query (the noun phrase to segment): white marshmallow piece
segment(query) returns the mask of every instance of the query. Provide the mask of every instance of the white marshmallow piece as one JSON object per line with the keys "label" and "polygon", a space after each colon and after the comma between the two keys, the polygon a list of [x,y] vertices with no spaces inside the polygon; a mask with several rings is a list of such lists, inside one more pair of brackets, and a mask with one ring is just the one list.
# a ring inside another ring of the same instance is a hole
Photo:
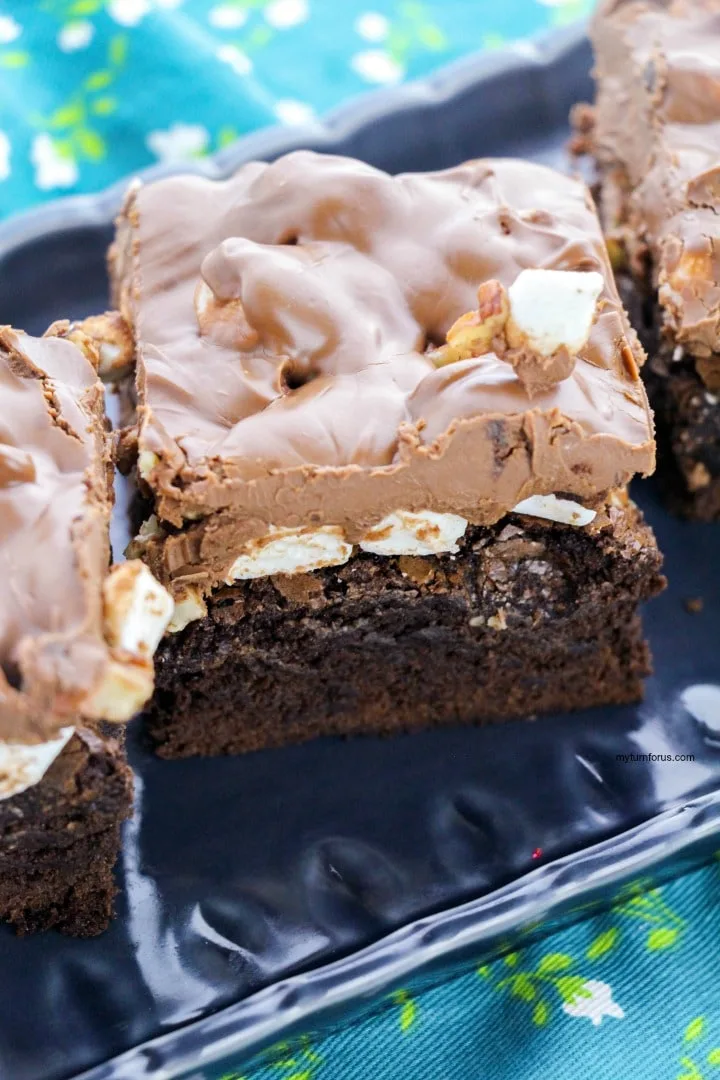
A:
{"label": "white marshmallow piece", "polygon": [[62,728],[54,739],[38,744],[25,744],[9,742],[0,742],[0,801],[21,793],[40,782],[52,763],[59,755],[74,733],[74,727]]}
{"label": "white marshmallow piece", "polygon": [[387,516],[377,525],[373,527],[359,545],[362,550],[373,554],[389,556],[408,555],[423,556],[458,552],[457,542],[464,534],[469,522],[461,516],[449,513],[396,511]]}
{"label": "white marshmallow piece", "polygon": [[352,552],[352,546],[345,539],[342,529],[336,526],[324,526],[314,530],[300,530],[272,527],[268,535],[248,545],[247,550],[235,559],[227,574],[226,583],[281,574],[307,573],[326,566],[339,565],[347,561]]}
{"label": "white marshmallow piece", "polygon": [[204,618],[207,614],[207,605],[201,594],[196,590],[188,589],[183,597],[175,602],[173,615],[167,627],[168,633],[177,633],[183,629],[192,622]]}
{"label": "white marshmallow piece", "polygon": [[563,524],[578,526],[584,526],[592,522],[596,516],[596,511],[586,508],[572,500],[559,498],[553,494],[547,495],[536,495],[523,500],[513,507],[513,512],[542,518]]}
{"label": "white marshmallow piece", "polygon": [[144,660],[151,659],[173,615],[174,607],[173,599],[142,562],[135,560],[114,566],[104,583],[105,632],[109,645]]}
{"label": "white marshmallow piece", "polygon": [[603,277],[595,271],[586,272],[539,269],[527,269],[522,271],[509,288],[510,320],[526,339],[533,352],[543,356],[551,356],[564,345],[571,354],[577,354],[587,342],[590,333],[598,299],[603,287]]}
{"label": "white marshmallow piece", "polygon": [[84,703],[82,711],[87,716],[115,723],[123,723],[132,718],[152,696],[154,685],[152,661],[136,661],[122,662],[111,658],[101,682]]}

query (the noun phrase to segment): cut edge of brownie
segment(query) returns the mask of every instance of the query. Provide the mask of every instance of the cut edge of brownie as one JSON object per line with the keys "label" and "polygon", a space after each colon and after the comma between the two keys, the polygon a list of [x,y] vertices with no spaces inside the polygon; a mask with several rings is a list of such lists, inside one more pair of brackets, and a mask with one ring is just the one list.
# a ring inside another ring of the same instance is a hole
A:
{"label": "cut edge of brownie", "polygon": [[598,160],[595,144],[595,108],[582,102],[570,111],[574,135],[569,148],[575,156],[592,158],[595,175],[592,185],[620,296],[649,359],[641,371],[655,419],[657,450],[656,482],[669,509],[689,519],[709,522],[720,520],[720,354],[698,358],[672,340],[653,280],[652,256],[643,238],[635,233],[630,224],[629,196],[632,190],[621,163],[606,164]]}
{"label": "cut edge of brownie", "polygon": [[296,576],[253,579],[220,590],[211,598],[205,618],[166,638],[157,655],[157,690],[145,719],[145,728],[159,755],[166,757],[234,753],[307,740],[320,735],[349,735],[417,730],[441,724],[495,721],[604,704],[622,704],[642,698],[642,679],[651,668],[636,608],[662,589],[661,555],[640,513],[631,503],[627,509],[609,508],[604,526],[585,529],[512,515],[493,526],[469,528],[457,556],[383,557],[361,553],[343,565]]}
{"label": "cut edge of brownie", "polygon": [[720,520],[720,355],[707,358],[694,357],[663,335],[663,317],[650,281],[650,269],[641,274],[624,269],[617,272],[618,289],[649,357],[642,374],[655,415],[658,459],[656,481],[668,507],[676,513],[689,519],[709,522]]}
{"label": "cut edge of brownie", "polygon": [[0,922],[7,922],[20,934],[53,928],[72,936],[93,936],[103,932],[111,919],[116,888],[114,869],[119,850],[121,822],[131,814],[132,772],[126,763],[122,739],[79,728],[39,783],[16,795],[0,802]]}

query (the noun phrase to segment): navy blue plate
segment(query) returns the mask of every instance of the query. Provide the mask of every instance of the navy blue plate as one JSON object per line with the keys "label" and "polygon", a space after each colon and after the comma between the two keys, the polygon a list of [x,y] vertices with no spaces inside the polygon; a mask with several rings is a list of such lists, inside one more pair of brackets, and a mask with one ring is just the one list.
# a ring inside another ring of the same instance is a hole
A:
{"label": "navy blue plate", "polygon": [[[672,871],[707,854],[720,827],[720,599],[717,527],[688,525],[667,517],[646,485],[636,491],[667,555],[670,589],[645,612],[656,665],[644,704],[485,729],[462,728],[393,739],[330,740],[236,759],[160,762],[131,738],[131,756],[138,775],[138,808],[125,836],[118,919],[107,933],[94,941],[72,941],[53,934],[22,940],[0,930],[0,1076],[9,1080],[134,1080],[218,1075],[221,1066],[298,1026],[312,1026],[411,975],[498,945],[539,919],[566,917],[631,875]],[[563,165],[569,105],[590,95],[588,45],[579,31],[460,63],[427,82],[366,98],[312,128],[263,132],[242,141],[205,166],[210,175],[224,175],[250,157],[270,157],[302,145],[358,156],[391,170],[439,168],[479,154],[523,155]],[[122,189],[117,187],[99,196],[74,198],[7,222],[0,229],[0,319],[40,333],[55,317],[88,315],[106,304],[104,254]],[[683,601],[703,597],[702,612],[687,614]],[[618,761],[631,753],[648,756],[644,761]]]}

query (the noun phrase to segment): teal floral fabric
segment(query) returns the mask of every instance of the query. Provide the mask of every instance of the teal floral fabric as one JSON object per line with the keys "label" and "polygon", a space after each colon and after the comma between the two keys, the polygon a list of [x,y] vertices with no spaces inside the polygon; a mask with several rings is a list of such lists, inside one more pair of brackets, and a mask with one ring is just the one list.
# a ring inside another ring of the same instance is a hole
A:
{"label": "teal floral fabric", "polygon": [[269,124],[302,124],[356,94],[421,76],[459,56],[579,18],[591,8],[591,0],[73,0],[0,0],[0,213],[2,217],[61,194],[96,191],[131,172],[158,161],[185,162],[211,153],[246,133]]}
{"label": "teal floral fabric", "polygon": [[[270,124],[302,124],[361,92],[421,76],[459,56],[573,20],[589,12],[591,0],[0,0],[0,214],[4,217],[61,194],[94,191],[156,161],[185,162],[210,154],[246,133]],[[622,889],[609,911],[530,943],[523,934],[497,956],[443,981],[423,981],[398,989],[357,1019],[274,1046],[255,1059],[193,1074],[208,1080],[598,1080],[720,1080],[720,860],[663,887],[641,880]]]}
{"label": "teal floral fabric", "polygon": [[480,963],[449,981],[396,990],[360,1020],[274,1046],[253,1061],[213,1072],[192,1074],[210,1080],[578,1080],[720,1080],[720,861],[661,887],[639,880],[620,890],[610,911],[523,947],[522,936],[493,961]]}

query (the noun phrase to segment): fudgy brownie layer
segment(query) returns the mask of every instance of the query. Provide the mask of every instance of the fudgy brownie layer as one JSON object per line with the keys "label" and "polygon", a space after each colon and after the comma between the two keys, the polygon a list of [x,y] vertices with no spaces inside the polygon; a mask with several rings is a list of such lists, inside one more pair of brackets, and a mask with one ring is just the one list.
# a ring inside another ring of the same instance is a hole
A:
{"label": "fudgy brownie layer", "polygon": [[91,936],[105,929],[111,916],[115,886],[112,872],[118,854],[121,822],[130,815],[133,779],[120,742],[83,729],[76,733],[39,783],[14,797],[0,801],[0,921],[8,921],[21,933],[54,927],[75,936]]}
{"label": "fudgy brownie layer", "polygon": [[458,722],[484,722],[639,699],[650,664],[636,606],[662,589],[661,560],[652,533],[633,506],[608,508],[605,526],[580,529],[512,515],[494,526],[469,529],[458,554],[425,558],[358,555],[345,565],[304,575],[247,580],[215,593],[205,618],[166,638],[157,655],[157,690],[146,719],[147,730],[162,757],[234,753],[305,740],[318,735],[400,731]]}
{"label": "fudgy brownie layer", "polygon": [[120,829],[117,825],[60,849],[50,846],[35,853],[32,859],[0,859],[0,921],[8,921],[20,934],[36,932],[53,928],[71,936],[86,937],[94,936],[106,929],[113,914],[113,904],[116,888],[113,872],[120,845]]}

